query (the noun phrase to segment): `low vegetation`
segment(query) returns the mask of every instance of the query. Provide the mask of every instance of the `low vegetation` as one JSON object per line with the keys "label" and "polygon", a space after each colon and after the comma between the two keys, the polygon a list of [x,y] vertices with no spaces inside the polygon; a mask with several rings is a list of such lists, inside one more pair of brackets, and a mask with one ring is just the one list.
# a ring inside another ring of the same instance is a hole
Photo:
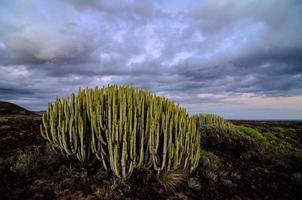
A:
{"label": "low vegetation", "polygon": [[194,199],[300,199],[302,183],[302,122],[276,122],[228,121],[217,115],[200,114],[189,117],[185,110],[164,98],[155,96],[147,92],[127,87],[112,87],[107,88],[85,89],[79,91],[78,95],[72,95],[65,99],[58,99],[50,105],[42,120],[38,115],[0,115],[0,199]]}
{"label": "low vegetation", "polygon": [[202,113],[200,114],[196,114],[191,117],[194,118],[196,120],[197,126],[198,127],[200,128],[206,126],[224,127],[231,127],[232,125],[233,124],[225,120],[224,119],[224,118],[220,116],[212,114],[208,114]]}
{"label": "low vegetation", "polygon": [[[301,146],[290,142],[284,139],[286,132],[277,132],[277,134],[273,132],[263,132],[251,127],[240,125],[235,125],[225,120],[221,117],[215,117],[219,120],[214,120],[212,115],[201,115],[202,121],[212,121],[211,123],[198,126],[199,129],[203,135],[202,142],[202,146],[206,149],[220,149],[228,150],[236,154],[238,154],[244,159],[251,159],[293,169],[302,169],[302,151]],[[215,121],[220,125],[215,125]],[[207,119],[209,116],[210,120]]]}
{"label": "low vegetation", "polygon": [[97,159],[102,165],[104,170],[110,170],[117,178],[128,179],[134,170],[147,168],[153,170],[159,177],[163,172],[170,175],[173,171],[184,170],[186,175],[193,171],[197,166],[199,162],[200,151],[200,134],[197,132],[195,120],[189,116],[184,109],[162,97],[155,96],[145,91],[125,86],[120,87],[114,86],[110,86],[106,88],[97,88],[93,89],[79,90],[77,97],[73,94],[64,100],[58,99],[53,104],[49,104],[48,111],[42,117],[43,125],[41,125],[41,131],[42,135],[55,150],[60,150],[65,156],[76,156],[79,161],[84,165],[92,163]]}
{"label": "low vegetation", "polygon": [[10,170],[20,176],[28,176],[30,172],[37,168],[37,162],[39,154],[39,147],[33,147],[35,148],[31,151],[23,152],[19,152],[16,159],[15,159],[10,168]]}

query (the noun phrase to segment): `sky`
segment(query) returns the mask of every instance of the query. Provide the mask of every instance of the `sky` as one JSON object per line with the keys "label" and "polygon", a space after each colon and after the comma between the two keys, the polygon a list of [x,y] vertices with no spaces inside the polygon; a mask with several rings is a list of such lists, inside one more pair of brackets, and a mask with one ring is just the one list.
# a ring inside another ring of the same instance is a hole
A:
{"label": "sky", "polygon": [[96,0],[85,1],[81,0],[0,0],[0,100],[13,102],[31,110],[45,110],[48,103],[59,97],[65,97],[80,87],[92,87],[113,84],[121,85],[126,84],[145,89],[158,95],[164,96],[186,108],[190,114],[201,113],[212,113],[221,115],[228,119],[302,119],[302,0],[200,0],[176,1],[162,0],[149,1],[145,0],[112,0],[108,1]]}

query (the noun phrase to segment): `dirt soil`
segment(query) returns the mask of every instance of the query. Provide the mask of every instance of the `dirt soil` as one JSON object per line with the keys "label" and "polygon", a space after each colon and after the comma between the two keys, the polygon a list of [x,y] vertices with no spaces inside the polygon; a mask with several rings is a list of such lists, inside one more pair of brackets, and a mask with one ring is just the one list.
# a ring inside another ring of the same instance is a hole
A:
{"label": "dirt soil", "polygon": [[[97,165],[92,166],[88,169],[84,168],[75,160],[69,160],[61,157],[59,153],[55,153],[47,149],[45,144],[39,133],[40,117],[34,116],[14,116],[0,118],[0,199],[95,199],[211,199],[215,200],[222,199],[242,200],[251,199],[301,199],[302,195],[302,183],[295,183],[302,180],[301,171],[294,171],[255,161],[243,161],[238,155],[221,150],[212,152],[220,158],[222,165],[215,181],[204,179],[201,175],[198,170],[189,177],[189,181],[195,180],[199,183],[199,187],[190,187],[186,181],[177,188],[175,192],[166,192],[163,188],[157,181],[144,177],[139,173],[134,175],[128,182],[124,183],[114,179],[111,175],[99,170]],[[22,176],[15,173],[11,170],[11,166],[16,162],[17,156],[22,152],[34,152],[34,149],[39,149],[39,154],[35,159],[33,169],[27,174]],[[278,126],[290,126],[297,129],[302,128],[301,123],[286,124],[275,122],[236,121],[237,124],[246,124],[250,126],[267,129]]]}

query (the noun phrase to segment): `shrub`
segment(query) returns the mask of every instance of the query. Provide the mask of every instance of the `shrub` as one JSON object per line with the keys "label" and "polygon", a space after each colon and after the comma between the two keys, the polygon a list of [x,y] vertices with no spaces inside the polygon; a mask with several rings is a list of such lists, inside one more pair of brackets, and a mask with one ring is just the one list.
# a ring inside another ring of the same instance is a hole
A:
{"label": "shrub", "polygon": [[228,127],[232,127],[233,124],[232,123],[227,121],[222,117],[217,115],[211,114],[204,114],[200,113],[202,114],[198,114],[191,116],[196,120],[197,124],[197,127],[198,129],[203,127],[204,126],[208,125],[209,126]]}
{"label": "shrub", "polygon": [[93,162],[96,159],[101,162],[105,170],[111,170],[115,176],[125,179],[131,175],[133,170],[139,168],[153,168],[158,175],[163,171],[167,172],[171,171],[180,170],[191,171],[197,167],[199,161],[200,149],[200,134],[197,133],[195,120],[189,117],[186,110],[164,98],[153,95],[143,90],[133,88],[126,86],[110,86],[101,88],[79,90],[77,96],[73,94],[65,99],[58,99],[53,103],[49,103],[48,110],[43,116],[43,125],[41,125],[41,134],[50,143],[54,150],[59,150],[66,156],[76,156],[78,160],[85,164]]}
{"label": "shrub", "polygon": [[33,151],[25,152],[20,152],[17,157],[16,161],[14,162],[10,168],[11,171],[21,176],[28,176],[29,173],[37,167],[37,159],[40,152],[38,147],[35,147]]}
{"label": "shrub", "polygon": [[[203,150],[201,154],[199,168],[198,166],[197,172],[198,176],[202,177],[210,183],[213,183],[217,181],[218,179],[219,173],[221,170],[222,164],[219,157],[214,154],[214,153],[204,150]],[[189,181],[188,183],[191,188],[200,188],[202,183],[203,182],[198,182],[193,180],[191,180],[191,184]]]}
{"label": "shrub", "polygon": [[281,139],[273,134],[269,132],[262,133],[250,127],[246,127],[241,125],[242,126],[234,126],[234,128],[243,134],[249,137],[249,139],[251,142],[248,148],[248,152],[242,156],[242,158],[249,159],[256,159],[263,162],[267,162],[277,166],[281,166],[287,168],[294,168],[294,169],[302,167],[302,151],[284,139]]}
{"label": "shrub", "polygon": [[266,139],[266,137],[255,129],[253,128],[241,125],[240,126],[236,126],[236,129],[240,131],[242,133],[252,138],[253,138],[258,141],[265,141]]}
{"label": "shrub", "polygon": [[221,166],[221,163],[219,157],[214,154],[214,153],[206,151],[203,151],[200,158],[200,167],[203,169],[216,172]]}
{"label": "shrub", "polygon": [[184,178],[186,174],[181,171],[169,171],[167,172],[161,173],[163,174],[159,177],[158,182],[163,186],[166,191],[171,191],[175,192],[177,186],[185,180]]}
{"label": "shrub", "polygon": [[241,154],[243,150],[244,151],[247,150],[247,149],[251,143],[251,141],[249,137],[243,134],[239,131],[233,128],[226,127],[212,126],[205,126],[200,129],[203,135],[202,146],[207,149],[229,150],[230,151]]}

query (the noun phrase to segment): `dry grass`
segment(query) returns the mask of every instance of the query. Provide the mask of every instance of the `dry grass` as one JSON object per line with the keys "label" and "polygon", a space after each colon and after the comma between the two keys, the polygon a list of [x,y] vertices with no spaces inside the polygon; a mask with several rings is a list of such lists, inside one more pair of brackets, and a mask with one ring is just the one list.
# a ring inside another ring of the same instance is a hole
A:
{"label": "dry grass", "polygon": [[186,175],[187,174],[182,171],[172,171],[168,172],[165,172],[161,174],[158,178],[159,183],[164,187],[166,191],[170,191],[175,192],[177,186],[183,182],[184,182]]}

